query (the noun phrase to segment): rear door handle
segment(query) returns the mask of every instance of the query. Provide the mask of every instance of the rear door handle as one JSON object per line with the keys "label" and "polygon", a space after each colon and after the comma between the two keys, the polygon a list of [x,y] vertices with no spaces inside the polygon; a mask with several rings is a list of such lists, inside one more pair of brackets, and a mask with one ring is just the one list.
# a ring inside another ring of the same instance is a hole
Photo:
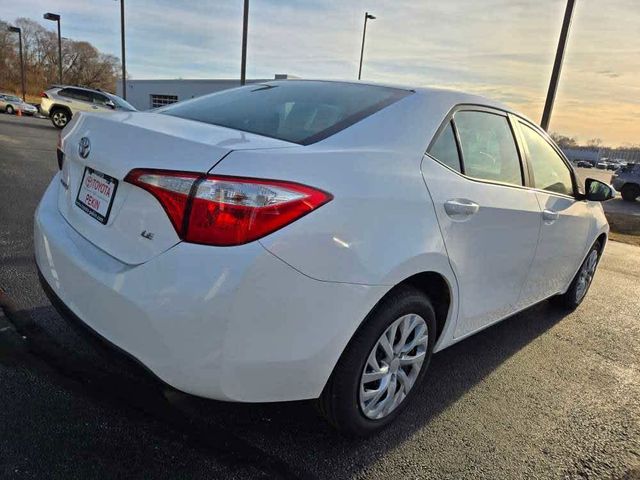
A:
{"label": "rear door handle", "polygon": [[444,209],[448,216],[454,220],[466,220],[479,211],[479,204],[467,199],[450,199],[444,203]]}
{"label": "rear door handle", "polygon": [[543,218],[546,224],[551,224],[555,222],[559,217],[559,213],[548,209],[546,209],[542,211]]}

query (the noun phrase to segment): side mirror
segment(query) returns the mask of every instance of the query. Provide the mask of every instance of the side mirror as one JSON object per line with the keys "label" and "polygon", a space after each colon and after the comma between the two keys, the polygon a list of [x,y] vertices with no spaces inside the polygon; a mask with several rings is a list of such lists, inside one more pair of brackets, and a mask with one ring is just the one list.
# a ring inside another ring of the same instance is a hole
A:
{"label": "side mirror", "polygon": [[614,190],[610,186],[605,183],[595,179],[587,178],[585,182],[585,198],[586,200],[603,202],[614,198],[615,196]]}
{"label": "side mirror", "polygon": [[116,106],[114,102],[109,100],[105,104],[106,106],[112,109],[116,109]]}

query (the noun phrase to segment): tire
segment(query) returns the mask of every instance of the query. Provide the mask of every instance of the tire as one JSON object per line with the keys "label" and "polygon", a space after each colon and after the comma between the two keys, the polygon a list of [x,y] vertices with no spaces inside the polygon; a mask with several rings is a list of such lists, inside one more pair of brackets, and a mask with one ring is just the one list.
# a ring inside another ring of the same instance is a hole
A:
{"label": "tire", "polygon": [[6,113],[10,115],[12,115],[16,112],[15,111],[12,105],[8,105],[5,110]]}
{"label": "tire", "polygon": [[[342,354],[317,404],[318,409],[330,424],[346,436],[364,437],[380,431],[394,421],[410,401],[424,379],[432,355],[436,332],[436,320],[432,303],[423,293],[411,287],[400,287],[386,296],[367,317]],[[373,360],[379,367],[377,371],[372,369],[372,356],[389,358],[379,343],[383,340],[393,334],[391,345],[399,350],[402,345],[411,349],[404,352],[394,352],[397,356],[390,362],[381,358]],[[367,370],[370,379],[374,375],[382,375],[379,379],[365,381],[366,389],[360,384]],[[398,366],[401,359],[406,362],[404,366]],[[401,332],[410,332],[405,337]],[[397,402],[387,401],[398,398]],[[418,366],[418,358],[423,359]],[[398,331],[392,330],[395,324]],[[383,389],[383,383],[389,387]],[[419,346],[411,348],[414,343]]]}
{"label": "tire", "polygon": [[52,123],[56,128],[61,129],[65,127],[70,120],[71,116],[68,110],[61,108],[55,108],[51,110],[50,115]]}
{"label": "tire", "polygon": [[640,186],[629,183],[631,184],[626,184],[622,187],[621,191],[621,195],[623,200],[632,202],[635,201],[638,196],[640,196]]}
{"label": "tire", "polygon": [[[589,289],[600,259],[600,243],[596,242],[589,251],[570,285],[568,289],[564,294],[558,295],[552,298],[552,302],[561,308],[570,311],[575,310],[583,301]],[[582,284],[583,279],[586,283]]]}

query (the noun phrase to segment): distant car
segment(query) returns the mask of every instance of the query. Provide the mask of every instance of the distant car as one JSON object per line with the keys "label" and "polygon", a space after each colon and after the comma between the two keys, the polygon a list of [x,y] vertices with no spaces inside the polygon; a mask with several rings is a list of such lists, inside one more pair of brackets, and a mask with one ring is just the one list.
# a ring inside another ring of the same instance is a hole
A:
{"label": "distant car", "polygon": [[611,179],[611,183],[614,189],[620,192],[623,200],[630,201],[635,201],[640,195],[640,164],[630,163],[616,170]]}
{"label": "distant car", "polygon": [[608,168],[609,162],[603,161],[601,161],[597,163],[596,166],[597,169],[601,169],[605,170]]}
{"label": "distant car", "polygon": [[43,286],[63,316],[88,327],[139,360],[166,383],[188,393],[225,401],[264,402],[316,399],[320,411],[338,428],[352,435],[372,434],[389,424],[416,394],[430,394],[420,387],[433,353],[551,296],[562,308],[575,309],[585,297],[607,240],[608,224],[599,202],[613,197],[610,186],[587,178],[583,192],[569,160],[542,129],[501,104],[475,96],[441,90],[330,81],[285,80],[227,90],[143,113],[82,114],[62,132],[59,149],[61,165],[35,213],[34,247]]}
{"label": "distant car", "polygon": [[30,115],[34,115],[38,110],[36,107],[24,101],[20,98],[14,95],[8,94],[0,94],[0,109],[8,114],[13,114],[20,110],[23,114]]}
{"label": "distant car", "polygon": [[134,107],[123,99],[115,95],[102,91],[82,87],[70,86],[54,86],[45,91],[41,95],[42,99],[40,109],[43,115],[49,116],[54,126],[60,129],[64,128],[75,114],[82,111],[100,113],[98,112],[129,111],[137,111]]}
{"label": "distant car", "polygon": [[577,167],[586,168],[593,168],[593,164],[590,162],[580,160],[582,161],[578,161],[576,164]]}
{"label": "distant car", "polygon": [[620,168],[620,164],[619,164],[615,162],[609,162],[606,169],[608,170],[612,170],[614,171]]}

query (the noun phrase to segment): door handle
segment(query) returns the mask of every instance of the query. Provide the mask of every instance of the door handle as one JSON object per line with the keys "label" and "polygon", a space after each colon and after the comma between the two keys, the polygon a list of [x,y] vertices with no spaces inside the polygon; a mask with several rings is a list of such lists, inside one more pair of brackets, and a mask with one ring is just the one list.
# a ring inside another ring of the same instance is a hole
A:
{"label": "door handle", "polygon": [[479,204],[467,199],[452,199],[444,202],[444,209],[448,216],[454,220],[466,220],[479,211]]}
{"label": "door handle", "polygon": [[551,224],[555,222],[559,217],[559,213],[548,209],[546,209],[542,211],[543,218],[546,224]]}

